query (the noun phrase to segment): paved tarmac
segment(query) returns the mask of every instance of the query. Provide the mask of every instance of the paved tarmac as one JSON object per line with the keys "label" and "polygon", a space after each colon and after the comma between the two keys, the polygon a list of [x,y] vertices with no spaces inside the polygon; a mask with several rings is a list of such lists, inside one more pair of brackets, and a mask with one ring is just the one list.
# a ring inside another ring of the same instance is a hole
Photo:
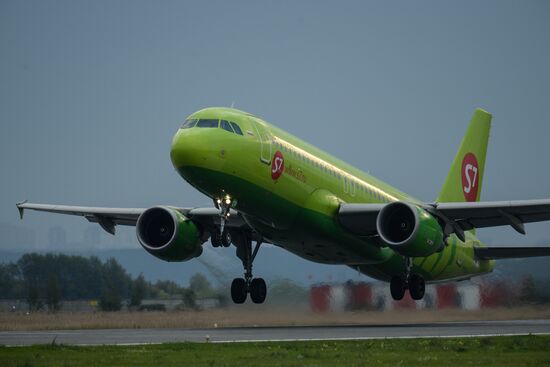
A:
{"label": "paved tarmac", "polygon": [[0,332],[0,345],[7,345],[12,346],[19,345],[48,344],[53,343],[71,345],[118,345],[147,344],[188,341],[195,342],[295,341],[300,340],[350,340],[390,338],[444,337],[510,335],[541,334],[550,334],[550,320],[517,320],[515,321],[487,321],[432,323],[396,325],[327,326],[293,327],[256,327],[205,329],[111,329],[89,330],[33,331],[10,331]]}

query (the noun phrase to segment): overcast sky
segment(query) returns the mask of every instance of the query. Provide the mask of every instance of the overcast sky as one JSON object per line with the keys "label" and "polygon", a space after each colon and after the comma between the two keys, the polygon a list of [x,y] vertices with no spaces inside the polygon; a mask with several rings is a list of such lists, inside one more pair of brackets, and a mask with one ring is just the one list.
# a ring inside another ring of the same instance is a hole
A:
{"label": "overcast sky", "polygon": [[[187,115],[206,106],[234,106],[258,115],[301,138],[415,196],[427,201],[435,199],[475,107],[483,107],[494,114],[482,198],[488,200],[550,198],[549,148],[550,126],[550,5],[548,1],[190,1],[0,1],[0,221],[44,231],[50,225],[62,225],[76,240],[87,224],[83,219],[28,212],[25,222],[19,222],[15,202],[25,199],[36,202],[125,207],[145,207],[157,204],[210,205],[210,201],[180,179],[168,158],[171,138]],[[528,237],[518,236],[512,229],[484,230],[480,235],[494,243],[536,243],[550,239],[550,223],[527,226]]]}

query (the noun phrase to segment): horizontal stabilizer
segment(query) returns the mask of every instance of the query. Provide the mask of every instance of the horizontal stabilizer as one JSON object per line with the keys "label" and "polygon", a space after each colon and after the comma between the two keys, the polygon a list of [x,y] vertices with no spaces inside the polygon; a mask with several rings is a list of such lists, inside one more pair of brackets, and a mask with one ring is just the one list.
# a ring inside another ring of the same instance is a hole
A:
{"label": "horizontal stabilizer", "polygon": [[483,248],[479,247],[474,248],[475,255],[479,260],[502,259],[534,257],[550,256],[550,247],[485,247]]}

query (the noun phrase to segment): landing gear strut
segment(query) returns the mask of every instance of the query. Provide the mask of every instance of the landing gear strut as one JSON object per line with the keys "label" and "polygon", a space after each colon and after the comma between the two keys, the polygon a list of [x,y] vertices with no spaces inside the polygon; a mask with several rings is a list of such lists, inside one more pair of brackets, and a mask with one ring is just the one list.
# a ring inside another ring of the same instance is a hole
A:
{"label": "landing gear strut", "polygon": [[231,232],[226,228],[226,223],[229,219],[230,215],[230,211],[233,204],[233,201],[230,196],[226,196],[222,199],[214,200],[214,204],[216,208],[220,210],[220,224],[219,231],[216,230],[211,233],[211,240],[213,247],[229,247],[232,242]]}
{"label": "landing gear strut", "polygon": [[400,276],[395,276],[391,278],[390,285],[390,289],[393,300],[401,300],[404,296],[406,290],[408,289],[412,299],[419,300],[423,298],[425,293],[425,282],[422,276],[415,274],[411,274],[412,262],[410,258],[405,258],[406,266],[406,272],[404,277]]}
{"label": "landing gear strut", "polygon": [[223,234],[225,229],[225,225],[230,216],[230,212],[233,202],[233,201],[229,195],[226,195],[224,198],[215,200],[216,207],[220,209],[220,233]]}
{"label": "landing gear strut", "polygon": [[245,302],[248,293],[250,293],[250,297],[253,302],[259,304],[263,303],[265,301],[267,293],[267,288],[264,279],[260,278],[253,278],[252,271],[252,264],[258,252],[261,245],[261,241],[257,241],[252,251],[252,241],[248,234],[241,234],[235,241],[237,255],[242,262],[245,271],[244,278],[235,278],[232,283],[231,288],[231,296],[234,303],[241,304]]}

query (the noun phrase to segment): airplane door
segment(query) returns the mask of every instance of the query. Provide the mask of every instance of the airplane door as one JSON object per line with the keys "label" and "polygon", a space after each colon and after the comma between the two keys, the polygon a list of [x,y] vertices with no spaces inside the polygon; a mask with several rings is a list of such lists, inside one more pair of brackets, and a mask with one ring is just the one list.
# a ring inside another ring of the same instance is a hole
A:
{"label": "airplane door", "polygon": [[251,121],[254,127],[258,136],[258,139],[260,143],[260,160],[261,162],[269,165],[271,162],[271,135],[264,126],[265,125],[255,121]]}

